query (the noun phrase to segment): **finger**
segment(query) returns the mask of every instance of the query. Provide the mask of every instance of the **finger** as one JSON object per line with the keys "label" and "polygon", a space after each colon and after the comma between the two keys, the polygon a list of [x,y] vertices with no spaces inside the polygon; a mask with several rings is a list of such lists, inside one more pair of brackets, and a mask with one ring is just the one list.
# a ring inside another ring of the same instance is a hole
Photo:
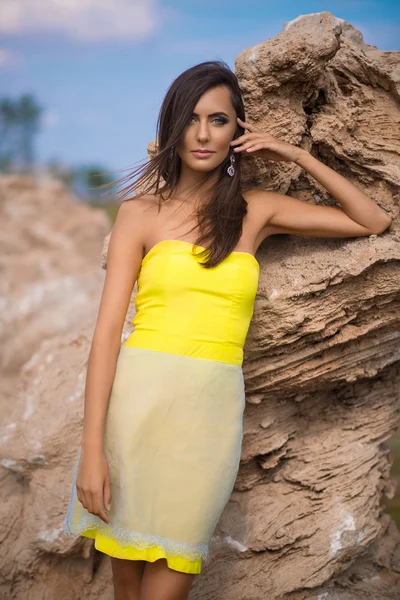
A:
{"label": "finger", "polygon": [[253,133],[247,133],[231,141],[229,145],[234,146],[243,142],[248,141],[253,141],[259,138],[259,134]]}
{"label": "finger", "polygon": [[260,129],[256,127],[256,126],[241,120],[238,116],[237,119],[240,125],[246,129],[251,132],[259,132],[260,130]]}
{"label": "finger", "polygon": [[103,494],[98,492],[92,492],[90,495],[91,499],[89,503],[90,509],[88,507],[88,511],[93,515],[95,515],[107,523],[109,522],[108,516],[103,507]]}
{"label": "finger", "polygon": [[86,503],[87,503],[84,492],[82,490],[78,490],[77,488],[77,497],[80,502],[85,509],[86,507]]}
{"label": "finger", "polygon": [[94,505],[94,507],[93,514],[97,515],[99,517],[105,522],[108,524],[110,521],[108,516],[106,512],[103,507],[102,507],[100,502]]}
{"label": "finger", "polygon": [[233,146],[237,145],[244,141],[248,139],[248,134],[243,134],[243,135],[235,139],[230,142],[230,145]]}
{"label": "finger", "polygon": [[82,503],[83,496],[82,495],[80,489],[79,490],[77,486],[75,486],[77,499]]}
{"label": "finger", "polygon": [[108,478],[105,481],[105,483],[103,493],[104,507],[109,511],[111,507],[111,491],[110,482]]}
{"label": "finger", "polygon": [[248,148],[252,146],[254,146],[254,140],[250,140],[248,141],[242,145],[234,148],[234,152],[246,150]]}
{"label": "finger", "polygon": [[262,144],[257,144],[250,146],[246,148],[246,151],[249,152],[255,151],[264,148]]}
{"label": "finger", "polygon": [[240,147],[235,147],[234,149],[234,153],[238,153],[244,150],[245,148],[245,146],[238,146]]}
{"label": "finger", "polygon": [[90,492],[85,495],[86,499],[86,509],[89,513],[93,514],[93,508],[94,504],[93,501],[93,497],[91,493]]}

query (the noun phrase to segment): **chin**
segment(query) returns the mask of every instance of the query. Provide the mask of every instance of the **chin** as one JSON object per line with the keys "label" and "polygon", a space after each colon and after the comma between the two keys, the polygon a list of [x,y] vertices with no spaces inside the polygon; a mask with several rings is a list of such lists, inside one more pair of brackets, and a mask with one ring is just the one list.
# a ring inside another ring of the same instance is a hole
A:
{"label": "chin", "polygon": [[205,160],[203,164],[193,163],[187,164],[187,166],[191,168],[193,171],[200,172],[207,172],[212,170],[216,168],[217,164],[216,163],[206,162]]}
{"label": "chin", "polygon": [[199,171],[208,171],[214,169],[219,165],[221,164],[221,160],[217,160],[214,156],[212,160],[208,159],[209,160],[203,159],[195,159],[190,160],[187,164],[193,169]]}

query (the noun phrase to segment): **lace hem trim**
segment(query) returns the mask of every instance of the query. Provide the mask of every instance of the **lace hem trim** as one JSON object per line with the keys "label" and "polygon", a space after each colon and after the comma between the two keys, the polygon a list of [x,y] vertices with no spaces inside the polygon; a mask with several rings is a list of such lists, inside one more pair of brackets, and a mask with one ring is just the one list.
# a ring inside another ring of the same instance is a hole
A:
{"label": "lace hem trim", "polygon": [[81,452],[81,447],[78,448],[78,457],[74,470],[69,503],[67,512],[64,522],[64,534],[71,537],[78,538],[85,530],[96,530],[105,537],[113,540],[124,547],[131,546],[140,550],[144,550],[155,545],[165,550],[166,554],[170,556],[177,556],[192,561],[200,558],[207,559],[209,552],[209,545],[205,543],[195,545],[187,542],[179,542],[153,534],[145,534],[135,531],[127,531],[125,527],[121,527],[115,524],[107,524],[96,515],[89,513],[81,515],[78,523],[74,523],[73,514],[74,507],[77,500],[76,495],[76,481]]}
{"label": "lace hem trim", "polygon": [[92,517],[83,517],[80,521],[78,526],[71,526],[67,519],[64,522],[64,534],[71,537],[79,537],[85,530],[96,530],[105,537],[110,538],[122,546],[131,546],[139,550],[144,550],[155,545],[160,547],[165,550],[166,554],[170,556],[178,556],[193,561],[200,558],[207,559],[209,551],[208,544],[206,543],[195,545],[185,542],[177,542],[170,539],[152,534],[145,534],[135,531],[128,532],[125,528],[105,524],[99,517],[92,515]]}

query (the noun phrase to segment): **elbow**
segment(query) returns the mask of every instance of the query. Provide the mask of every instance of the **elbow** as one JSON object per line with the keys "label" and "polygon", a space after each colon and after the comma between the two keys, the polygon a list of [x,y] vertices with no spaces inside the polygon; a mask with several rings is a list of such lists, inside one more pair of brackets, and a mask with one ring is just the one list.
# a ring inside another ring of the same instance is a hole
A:
{"label": "elbow", "polygon": [[379,221],[371,231],[371,235],[376,234],[374,235],[378,235],[382,233],[388,229],[392,223],[394,217],[385,213],[385,214],[384,218]]}

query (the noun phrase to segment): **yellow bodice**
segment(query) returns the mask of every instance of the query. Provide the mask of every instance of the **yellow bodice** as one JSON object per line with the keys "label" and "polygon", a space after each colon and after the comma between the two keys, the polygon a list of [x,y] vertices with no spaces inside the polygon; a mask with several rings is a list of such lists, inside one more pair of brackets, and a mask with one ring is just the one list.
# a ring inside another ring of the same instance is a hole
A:
{"label": "yellow bodice", "polygon": [[[243,349],[253,311],[258,284],[260,267],[255,257],[248,252],[232,251],[219,265],[207,270],[199,264],[201,259],[192,253],[193,243],[180,240],[164,240],[154,245],[143,259],[138,277],[138,292],[135,299],[136,314],[133,319],[134,330],[123,344],[198,358],[211,359],[242,366],[243,358]],[[205,247],[194,246],[202,251]]]}

